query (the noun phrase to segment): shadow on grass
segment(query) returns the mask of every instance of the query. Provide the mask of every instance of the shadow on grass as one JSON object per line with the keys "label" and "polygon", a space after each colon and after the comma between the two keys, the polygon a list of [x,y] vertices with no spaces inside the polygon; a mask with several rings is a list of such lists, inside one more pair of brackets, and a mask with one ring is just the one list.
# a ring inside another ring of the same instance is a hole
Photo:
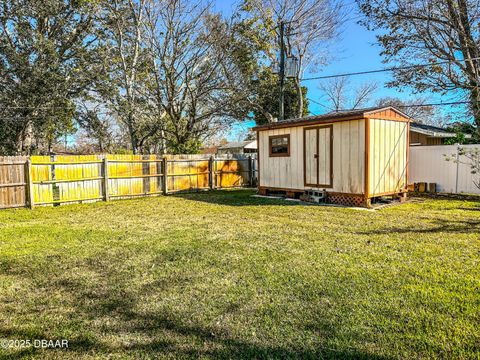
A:
{"label": "shadow on grass", "polygon": [[480,220],[464,220],[442,219],[436,219],[432,221],[433,226],[428,228],[419,228],[411,226],[409,227],[391,227],[359,232],[356,234],[365,235],[375,235],[397,233],[414,233],[418,234],[441,233],[461,233],[466,234],[471,233],[480,234]]}
{"label": "shadow on grass", "polygon": [[456,210],[471,211],[478,212],[480,216],[480,205],[475,205],[477,206],[469,207],[457,207],[450,210]]}
{"label": "shadow on grass", "polygon": [[[180,274],[170,274],[164,279],[158,279],[149,284],[136,287],[132,278],[126,274],[121,258],[113,260],[100,254],[94,258],[88,258],[74,264],[78,272],[69,275],[61,270],[50,273],[25,272],[19,265],[8,273],[34,282],[43,290],[32,295],[40,302],[49,302],[51,293],[63,294],[63,305],[73,310],[67,314],[58,309],[58,316],[62,318],[62,329],[72,326],[68,349],[44,350],[34,348],[20,349],[4,356],[7,360],[28,357],[42,358],[46,355],[61,358],[78,358],[82,356],[107,357],[113,355],[147,358],[169,357],[177,358],[262,359],[280,358],[313,359],[385,359],[373,354],[360,352],[353,348],[335,349],[316,347],[304,347],[300,344],[287,346],[270,340],[263,341],[261,336],[254,342],[242,340],[244,333],[233,334],[228,327],[219,323],[204,323],[192,318],[188,308],[173,311],[166,307],[142,310],[142,299],[154,295],[160,299],[168,295],[169,285],[184,288],[195,286],[194,279]],[[0,338],[18,339],[25,338],[47,339],[58,338],[55,326],[41,320],[43,313],[39,312],[39,323],[26,324],[28,329],[0,326]],[[299,332],[310,330],[322,335],[319,344],[338,335],[330,319],[319,316],[312,309],[310,323],[298,328]],[[244,299],[242,303],[221,305],[222,316],[233,315],[250,299]],[[191,254],[192,260],[202,255]],[[111,343],[104,339],[117,339]],[[245,327],[246,332],[253,330]],[[82,275],[82,271],[89,275]]]}
{"label": "shadow on grass", "polygon": [[207,192],[189,193],[179,193],[171,195],[172,196],[192,201],[204,202],[204,203],[234,206],[252,206],[271,205],[286,206],[313,205],[311,204],[301,203],[297,201],[291,201],[283,199],[279,199],[262,197],[253,197],[257,194],[255,190],[249,190],[238,189],[234,190],[216,190]]}
{"label": "shadow on grass", "polygon": [[[54,338],[48,333],[28,325],[23,328],[19,328],[9,327],[5,325],[0,325],[0,340],[4,339],[13,340],[30,340],[30,341],[46,339],[47,340],[62,340],[59,338]],[[18,347],[9,347],[7,351],[0,347],[0,359],[16,359],[29,358],[50,351],[65,352],[70,350],[66,349],[43,349],[33,346],[22,346]],[[101,347],[104,351],[108,349],[90,338],[81,334],[77,334],[74,339],[67,339],[68,341],[69,348],[76,349],[82,349],[82,353],[86,353],[94,350],[98,351]],[[4,354],[1,353],[3,349]]]}
{"label": "shadow on grass", "polygon": [[199,326],[191,325],[184,325],[181,320],[174,320],[154,314],[144,316],[139,318],[144,325],[138,328],[130,329],[136,332],[144,332],[167,331],[187,337],[192,337],[196,339],[198,343],[203,344],[197,349],[191,349],[179,348],[175,344],[162,341],[154,341],[143,344],[136,344],[128,347],[129,350],[140,351],[158,355],[175,354],[179,356],[187,356],[195,358],[206,356],[214,358],[229,359],[265,359],[275,358],[324,359],[385,359],[382,357],[358,352],[353,349],[348,351],[329,349],[318,349],[310,351],[301,349],[296,350],[291,348],[280,346],[264,346],[246,342],[218,333],[219,329],[211,328],[210,329]]}

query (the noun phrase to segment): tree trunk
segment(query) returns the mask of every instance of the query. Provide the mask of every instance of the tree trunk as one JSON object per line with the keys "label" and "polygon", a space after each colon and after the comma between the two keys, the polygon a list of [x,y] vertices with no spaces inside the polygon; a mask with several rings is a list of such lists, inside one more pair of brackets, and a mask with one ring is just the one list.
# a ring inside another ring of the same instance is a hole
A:
{"label": "tree trunk", "polygon": [[29,155],[31,150],[33,138],[33,123],[28,119],[24,126],[17,135],[16,140],[16,150],[17,154],[24,155]]}
{"label": "tree trunk", "polygon": [[161,131],[160,148],[160,152],[163,156],[164,155],[167,153],[166,145],[165,132],[163,128]]}
{"label": "tree trunk", "polygon": [[295,78],[295,83],[297,91],[297,107],[298,105],[297,117],[299,118],[303,117],[304,113],[303,112],[303,98],[302,87],[300,81],[298,77]]}
{"label": "tree trunk", "polygon": [[130,129],[130,137],[131,141],[132,151],[134,155],[138,153],[138,145],[136,139],[136,137],[133,130],[134,129]]}
{"label": "tree trunk", "polygon": [[476,126],[477,133],[480,137],[480,92],[478,87],[474,87],[471,91],[470,96],[471,108],[474,120],[474,122]]}
{"label": "tree trunk", "polygon": [[304,116],[303,101],[303,97],[302,88],[300,80],[302,72],[303,62],[303,54],[299,54],[298,59],[298,68],[296,69],[295,84],[297,92],[297,104],[298,108],[297,113],[297,117],[300,118]]}
{"label": "tree trunk", "polygon": [[138,148],[139,146],[137,137],[135,133],[134,117],[132,113],[131,112],[126,116],[128,116],[127,123],[128,130],[129,132],[130,138],[133,154],[137,154],[138,152]]}
{"label": "tree trunk", "polygon": [[23,150],[23,143],[24,133],[25,132],[21,131],[17,134],[16,143],[16,155],[24,155]]}

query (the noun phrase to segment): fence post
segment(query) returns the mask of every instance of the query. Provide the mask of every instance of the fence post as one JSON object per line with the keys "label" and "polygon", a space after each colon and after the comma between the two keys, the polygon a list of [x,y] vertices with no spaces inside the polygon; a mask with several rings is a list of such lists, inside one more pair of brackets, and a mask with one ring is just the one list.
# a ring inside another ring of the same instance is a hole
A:
{"label": "fence post", "polygon": [[209,186],[210,190],[213,190],[214,188],[214,157],[212,154],[209,159]]}
{"label": "fence post", "polygon": [[103,179],[104,197],[104,201],[109,201],[109,185],[108,166],[108,160],[106,154],[103,160]]}
{"label": "fence post", "polygon": [[167,157],[163,157],[162,165],[163,169],[163,194],[166,195],[168,194],[168,161]]}
{"label": "fence post", "polygon": [[28,201],[28,205],[31,210],[34,206],[33,195],[33,185],[31,171],[32,167],[31,160],[29,157],[25,165],[25,180],[26,186],[25,184],[26,200]]}
{"label": "fence post", "polygon": [[50,166],[51,166],[51,177],[53,182],[52,185],[52,194],[53,206],[59,206],[60,204],[59,199],[60,201],[60,189],[58,183],[54,180],[56,180],[56,162],[57,158],[56,155],[52,155],[51,154],[50,159],[52,163]]}
{"label": "fence post", "polygon": [[253,187],[253,160],[251,155],[249,155],[248,160],[248,164],[249,182],[249,186],[252,187]]}
{"label": "fence post", "polygon": [[459,154],[460,148],[459,144],[456,144],[456,172],[455,177],[456,175],[455,182],[455,193],[458,194],[458,187],[459,169]]}

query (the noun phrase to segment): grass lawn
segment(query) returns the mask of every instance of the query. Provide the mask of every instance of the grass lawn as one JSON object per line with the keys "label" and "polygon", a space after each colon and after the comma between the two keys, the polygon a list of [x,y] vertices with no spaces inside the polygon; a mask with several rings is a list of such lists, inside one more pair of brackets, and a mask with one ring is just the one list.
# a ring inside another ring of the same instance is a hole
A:
{"label": "grass lawn", "polygon": [[416,358],[479,359],[480,348],[480,202],[468,201],[426,200],[372,212],[301,204],[285,201],[251,197],[252,191],[236,190],[58,207],[0,211],[0,339],[69,339],[69,349],[0,348],[0,359],[28,357],[69,359],[88,358],[183,358],[187,357],[260,358],[326,358],[411,359]]}

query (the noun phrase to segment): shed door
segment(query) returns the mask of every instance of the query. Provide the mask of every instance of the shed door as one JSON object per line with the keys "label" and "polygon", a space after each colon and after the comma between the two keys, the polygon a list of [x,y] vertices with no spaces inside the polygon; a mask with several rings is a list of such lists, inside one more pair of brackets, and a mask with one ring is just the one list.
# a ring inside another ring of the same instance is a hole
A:
{"label": "shed door", "polygon": [[333,125],[328,125],[326,126],[321,126],[308,128],[304,128],[304,182],[305,186],[310,186],[328,188],[332,187],[333,174],[332,170],[333,148]]}

